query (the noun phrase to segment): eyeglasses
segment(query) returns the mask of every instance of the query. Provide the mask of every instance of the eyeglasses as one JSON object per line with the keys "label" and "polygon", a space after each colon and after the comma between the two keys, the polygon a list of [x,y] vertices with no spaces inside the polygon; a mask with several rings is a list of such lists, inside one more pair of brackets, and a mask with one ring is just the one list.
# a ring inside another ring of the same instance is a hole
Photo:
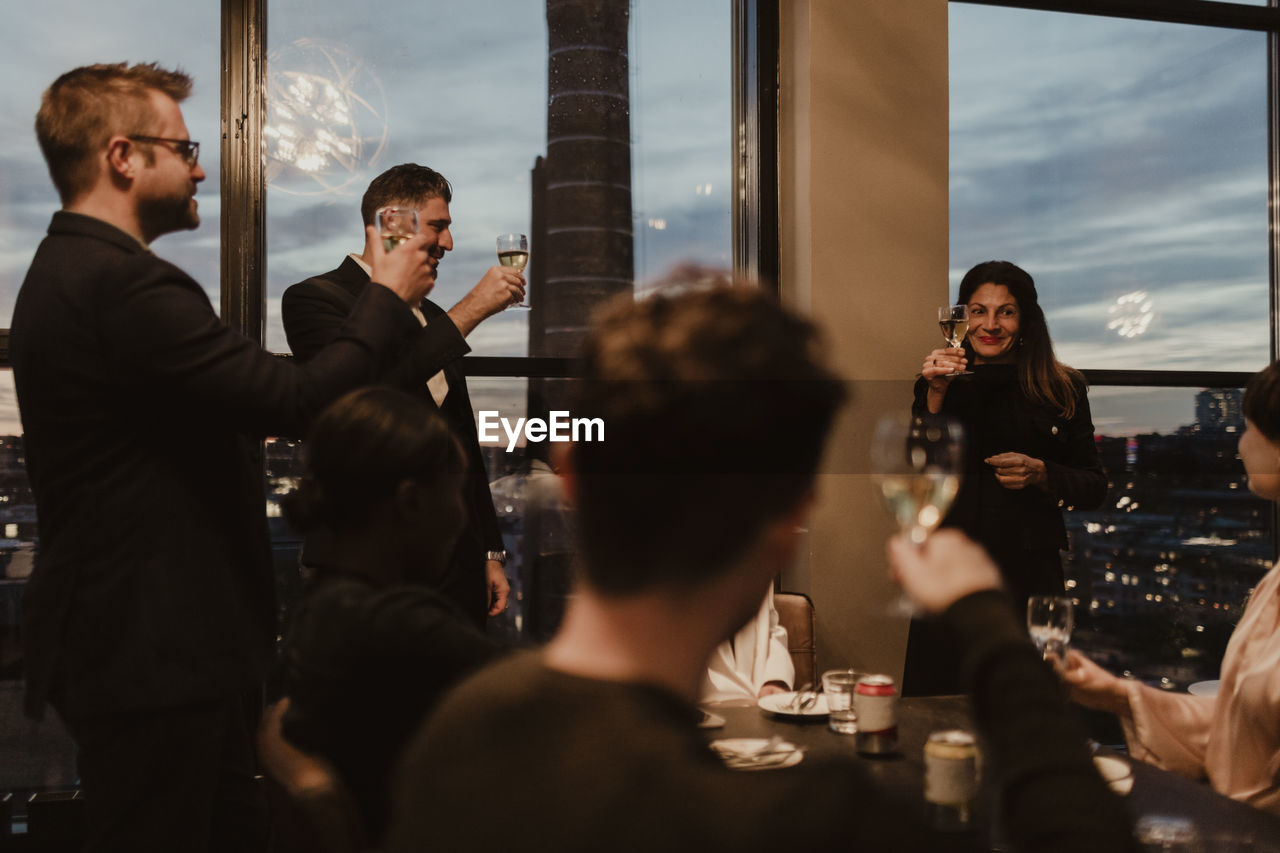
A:
{"label": "eyeglasses", "polygon": [[198,161],[200,144],[196,141],[156,137],[140,135],[129,135],[129,139],[136,142],[165,144],[174,146],[172,150],[186,162],[189,167],[194,167]]}

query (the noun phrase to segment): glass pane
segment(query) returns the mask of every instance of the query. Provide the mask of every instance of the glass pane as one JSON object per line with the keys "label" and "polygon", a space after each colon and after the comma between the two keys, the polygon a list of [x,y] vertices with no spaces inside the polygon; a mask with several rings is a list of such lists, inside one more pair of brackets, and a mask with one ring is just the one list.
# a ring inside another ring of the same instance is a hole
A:
{"label": "glass pane", "polygon": [[1180,690],[1197,681],[1217,678],[1225,645],[1255,584],[1268,570],[1273,552],[1272,504],[1250,493],[1236,446],[1243,427],[1239,389],[1093,388],[1090,397],[1102,460],[1111,481],[1107,501],[1100,510],[1067,514],[1072,548],[1067,563],[1068,585],[1077,602],[1078,627],[1072,643],[1114,673],[1128,673],[1151,684]]}
{"label": "glass pane", "polygon": [[664,0],[581,0],[589,22],[610,21],[606,11],[630,8],[630,17],[579,32],[557,21],[549,27],[545,3],[483,0],[466,4],[395,0],[378,13],[397,27],[370,31],[361,8],[311,0],[278,0],[271,7],[268,124],[268,347],[287,350],[278,307],[287,285],[333,269],[364,244],[359,202],[371,179],[397,163],[418,162],[438,170],[452,182],[453,250],[444,258],[432,299],[446,309],[456,303],[496,261],[497,234],[522,231],[531,237],[530,281],[533,310],[505,310],[481,324],[468,339],[476,355],[573,355],[589,307],[614,292],[644,288],[676,265],[728,269],[730,262],[731,7],[727,4],[690,4]]}
{"label": "glass pane", "polygon": [[[532,380],[520,378],[473,378],[468,381],[469,394],[481,432],[481,446],[496,512],[508,555],[507,574],[513,585],[507,613],[489,620],[488,632],[516,641],[546,641],[559,623],[568,591],[569,567],[575,552],[565,510],[559,498],[558,482],[548,462],[552,441],[530,441],[519,423],[530,415],[529,398],[564,398],[569,380]],[[282,617],[285,621],[302,593],[302,580],[298,570],[299,537],[290,529],[280,509],[280,498],[295,488],[301,472],[302,441],[269,438],[266,443],[267,511],[271,524],[275,566]]]}
{"label": "glass pane", "polygon": [[[216,310],[219,303],[219,158],[220,120],[219,49],[220,11],[217,4],[175,4],[134,0],[126,7],[61,0],[49,0],[6,17],[7,84],[0,93],[0,146],[6,154],[0,161],[0,329],[9,325],[17,292],[53,212],[60,206],[35,138],[33,124],[43,90],[58,76],[76,66],[97,62],[157,60],[162,66],[183,68],[195,78],[195,92],[182,106],[191,137],[202,143],[201,160],[208,177],[198,192],[202,225],[197,231],[171,234],[156,242],[156,253],[178,264],[204,286]],[[25,475],[20,423],[10,370],[0,370],[0,520],[4,527],[0,542],[0,743],[0,791],[66,788],[75,785],[74,747],[54,714],[38,722],[22,718],[21,649],[17,627],[21,594],[35,554],[35,509]]]}
{"label": "glass pane", "polygon": [[1081,368],[1257,370],[1269,360],[1266,86],[1266,36],[1261,33],[1013,9],[951,4],[951,282],[953,295],[964,271],[977,262],[1000,257],[1022,265],[1035,277],[1060,359]]}
{"label": "glass pane", "polygon": [[[219,304],[219,230],[220,99],[218,42],[206,34],[220,31],[220,11],[217,4],[177,4],[134,0],[126,10],[114,4],[85,4],[76,0],[51,0],[6,17],[7,82],[0,94],[0,149],[6,153],[0,160],[0,328],[8,328],[17,292],[52,214],[60,205],[35,139],[33,124],[43,91],[63,72],[92,62],[155,61],[166,67],[180,67],[195,78],[195,90],[182,109],[192,139],[202,142],[200,160],[208,176],[198,191],[202,224],[197,231],[172,233],[155,242],[156,253],[180,266],[205,287],[216,310]],[[50,39],[53,30],[62,35]]]}

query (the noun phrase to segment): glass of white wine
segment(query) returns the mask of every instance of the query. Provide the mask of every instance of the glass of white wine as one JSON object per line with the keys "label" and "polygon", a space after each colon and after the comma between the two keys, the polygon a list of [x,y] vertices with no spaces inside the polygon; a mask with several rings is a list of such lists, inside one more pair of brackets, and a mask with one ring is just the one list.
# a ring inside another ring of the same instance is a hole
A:
{"label": "glass of white wine", "polygon": [[[969,315],[967,305],[961,305],[942,306],[938,310],[938,319],[942,334],[952,348],[961,348],[969,328]],[[971,370],[966,370],[954,372],[944,375],[951,377],[973,374]]]}
{"label": "glass of white wine", "polygon": [[1054,596],[1030,596],[1027,605],[1027,626],[1031,639],[1045,660],[1050,660],[1060,666],[1065,659],[1074,624],[1074,610],[1072,600],[1066,597]]}
{"label": "glass of white wine", "polygon": [[384,250],[389,253],[397,246],[406,241],[419,232],[419,222],[417,210],[412,208],[387,207],[377,211],[376,215],[378,229],[383,241]]}
{"label": "glass of white wine", "polygon": [[[941,522],[957,493],[964,468],[964,429],[958,421],[939,415],[892,414],[883,416],[877,422],[871,449],[871,474],[885,507],[900,528],[915,545],[921,545]],[[903,595],[893,609],[902,615],[915,615],[915,607]]]}
{"label": "glass of white wine", "polygon": [[[519,272],[523,272],[528,262],[529,257],[528,240],[525,234],[505,234],[497,236],[497,251],[499,262],[502,266],[510,267]],[[515,308],[525,309],[529,308],[527,290],[524,300],[511,306]]]}

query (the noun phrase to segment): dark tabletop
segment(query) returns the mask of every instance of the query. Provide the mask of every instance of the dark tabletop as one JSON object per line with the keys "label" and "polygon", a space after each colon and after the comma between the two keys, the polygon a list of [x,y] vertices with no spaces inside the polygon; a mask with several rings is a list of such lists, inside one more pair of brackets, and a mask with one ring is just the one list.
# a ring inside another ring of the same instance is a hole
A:
{"label": "dark tabletop", "polygon": [[[773,716],[752,705],[707,705],[706,710],[727,720],[723,727],[705,730],[709,739],[781,736],[806,749],[806,760],[811,756],[841,755],[858,760],[870,775],[905,801],[923,804],[924,746],[931,731],[958,728],[974,731],[969,703],[967,696],[904,697],[898,701],[899,752],[893,755],[870,757],[857,754],[854,736],[834,733],[827,728],[825,716],[802,720]],[[1202,836],[1232,833],[1280,844],[1280,818],[1217,794],[1208,785],[1180,777],[1147,764],[1120,756],[1133,765],[1134,785],[1125,800],[1135,821],[1156,816],[1188,817]]]}

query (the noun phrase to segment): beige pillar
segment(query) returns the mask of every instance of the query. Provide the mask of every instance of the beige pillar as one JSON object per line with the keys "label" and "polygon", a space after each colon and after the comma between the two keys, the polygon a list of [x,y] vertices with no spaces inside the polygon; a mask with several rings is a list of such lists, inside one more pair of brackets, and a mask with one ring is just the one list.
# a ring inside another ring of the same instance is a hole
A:
{"label": "beige pillar", "polygon": [[947,0],[783,0],[781,28],[780,133],[781,281],[784,302],[814,316],[829,334],[837,367],[854,396],[837,426],[819,485],[819,501],[811,527],[807,560],[783,577],[783,589],[809,592],[817,608],[820,667],[851,665],[901,676],[907,622],[887,612],[896,593],[888,578],[883,545],[892,528],[873,491],[867,472],[869,435],[878,414],[909,408],[912,383],[926,352],[940,344],[935,309],[947,301],[948,229]]}

